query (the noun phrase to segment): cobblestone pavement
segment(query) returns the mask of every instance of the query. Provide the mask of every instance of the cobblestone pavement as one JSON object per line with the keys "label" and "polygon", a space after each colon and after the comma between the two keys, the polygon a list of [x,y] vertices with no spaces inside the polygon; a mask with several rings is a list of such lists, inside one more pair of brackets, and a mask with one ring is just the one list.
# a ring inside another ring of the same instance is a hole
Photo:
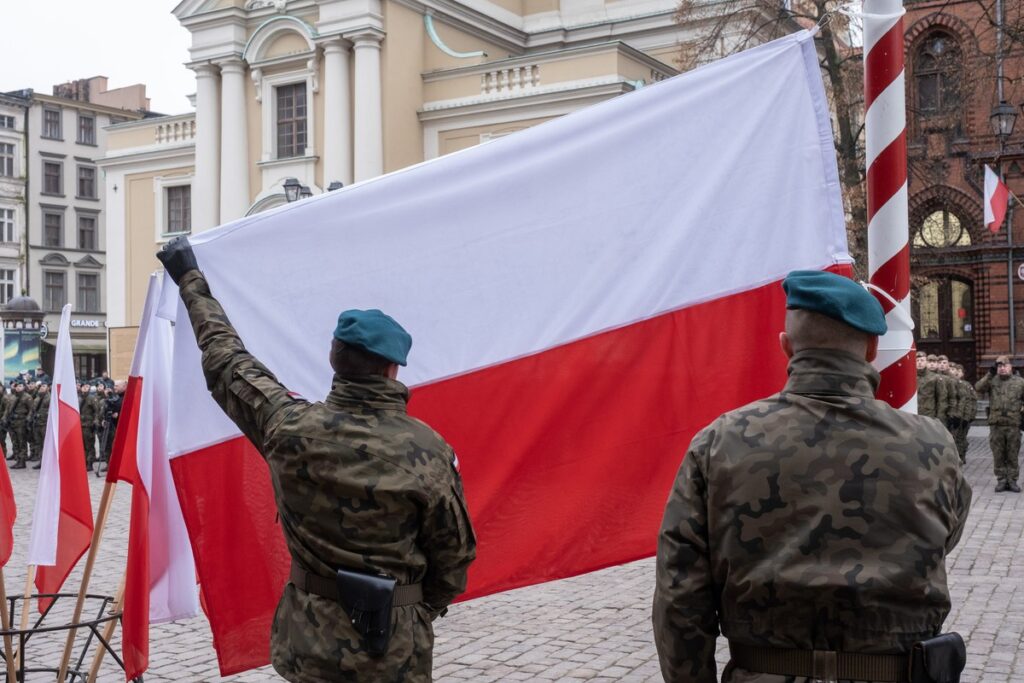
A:
{"label": "cobblestone pavement", "polygon": [[[448,617],[436,622],[435,679],[441,681],[660,681],[648,617],[653,585],[653,561],[649,559],[579,577],[528,588],[456,605]],[[968,641],[969,658],[964,683],[1024,682],[1024,495],[993,492],[994,481],[984,428],[973,430],[966,472],[976,495],[965,533],[948,566],[954,608],[946,628],[961,632]],[[145,677],[146,683],[221,681],[252,683],[280,680],[269,667],[220,679],[206,621],[199,617],[187,622],[154,626],[151,632],[151,668]],[[126,553],[130,488],[121,485],[117,491],[90,592],[113,594],[121,577]],[[36,474],[30,470],[11,472],[19,507],[15,554],[8,566],[6,584],[9,595],[22,591],[25,579],[24,559],[35,492]],[[29,647],[29,664],[55,661],[64,639],[51,636],[34,640]],[[114,682],[124,680],[107,657],[98,680]],[[93,479],[93,502],[97,507],[102,490],[102,479]],[[80,567],[66,585],[77,589],[82,571]],[[53,676],[39,674],[28,681],[53,681]],[[719,645],[719,662],[725,664],[724,642]],[[115,636],[114,649],[120,654],[120,640]]]}

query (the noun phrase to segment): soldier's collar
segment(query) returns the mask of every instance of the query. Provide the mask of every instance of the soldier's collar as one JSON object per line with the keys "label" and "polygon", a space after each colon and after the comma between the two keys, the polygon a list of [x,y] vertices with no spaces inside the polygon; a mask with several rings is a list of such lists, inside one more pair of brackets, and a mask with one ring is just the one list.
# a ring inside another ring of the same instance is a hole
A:
{"label": "soldier's collar", "polygon": [[850,353],[829,349],[808,349],[796,353],[790,360],[788,368],[789,378],[783,391],[802,394],[857,396],[867,398],[874,398],[880,379],[878,372],[867,362]]}
{"label": "soldier's collar", "polygon": [[326,399],[328,403],[345,407],[367,407],[380,410],[405,410],[409,395],[409,389],[399,381],[380,376],[371,376],[356,378],[344,378],[335,374],[331,391]]}

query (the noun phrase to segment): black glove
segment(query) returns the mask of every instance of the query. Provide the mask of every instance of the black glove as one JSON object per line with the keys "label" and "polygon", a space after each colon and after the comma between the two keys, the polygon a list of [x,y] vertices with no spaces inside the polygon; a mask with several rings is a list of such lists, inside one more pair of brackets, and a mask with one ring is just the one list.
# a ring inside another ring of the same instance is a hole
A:
{"label": "black glove", "polygon": [[989,375],[993,376],[997,374],[997,370],[998,364],[994,364],[989,368],[988,373]]}
{"label": "black glove", "polygon": [[156,255],[176,285],[185,274],[193,270],[198,270],[197,262],[192,248],[186,236],[179,236],[167,243]]}

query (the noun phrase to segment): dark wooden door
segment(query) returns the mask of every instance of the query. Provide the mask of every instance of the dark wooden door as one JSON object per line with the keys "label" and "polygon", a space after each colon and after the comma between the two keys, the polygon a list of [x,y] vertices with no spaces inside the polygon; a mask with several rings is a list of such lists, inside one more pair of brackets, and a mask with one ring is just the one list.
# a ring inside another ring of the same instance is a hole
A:
{"label": "dark wooden door", "polygon": [[973,283],[960,278],[937,276],[914,290],[912,300],[912,312],[915,323],[915,334],[918,350],[933,354],[944,354],[953,362],[962,364],[965,369],[965,378],[973,382],[977,376],[973,297]]}

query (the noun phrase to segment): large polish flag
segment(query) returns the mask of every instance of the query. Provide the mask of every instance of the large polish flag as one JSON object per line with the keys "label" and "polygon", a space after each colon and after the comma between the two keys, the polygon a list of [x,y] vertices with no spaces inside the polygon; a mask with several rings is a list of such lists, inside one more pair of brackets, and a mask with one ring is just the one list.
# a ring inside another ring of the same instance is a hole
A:
{"label": "large polish flag", "polygon": [[[85,466],[85,457],[69,327],[72,305],[66,304],[62,311],[55,356],[52,397],[50,402],[41,460],[41,466],[28,553],[28,564],[37,566],[35,584],[39,593],[56,593],[91,542],[93,523],[90,495]],[[39,600],[40,611],[45,609],[52,600]]]}
{"label": "large polish flag", "polygon": [[[451,442],[458,454],[479,546],[466,598],[601,569],[654,554],[659,521],[676,471],[691,436],[720,413],[782,388],[786,363],[777,345],[785,314],[781,279],[792,269],[840,268],[848,262],[841,197],[827,106],[811,34],[801,32],[505,138],[236,222],[192,238],[200,265],[248,348],[290,389],[318,401],[332,386],[327,356],[336,315],[346,308],[382,308],[403,324],[414,338],[410,361],[399,377],[413,389],[410,408]],[[188,315],[166,284],[162,314],[176,319],[168,448],[223,675],[267,663],[271,618],[289,567],[266,468],[259,455],[209,397]]]}
{"label": "large polish flag", "polygon": [[147,671],[149,658],[149,625],[198,615],[199,605],[194,560],[176,491],[172,481],[165,439],[171,382],[171,352],[173,337],[170,321],[156,317],[162,279],[151,276],[139,332],[112,453],[108,481],[125,481],[133,485],[123,613],[122,650],[127,680],[131,680]]}
{"label": "large polish flag", "polygon": [[990,167],[986,164],[984,183],[984,222],[991,232],[998,232],[1002,225],[1008,209],[1008,204],[1010,195],[1008,187]]}

